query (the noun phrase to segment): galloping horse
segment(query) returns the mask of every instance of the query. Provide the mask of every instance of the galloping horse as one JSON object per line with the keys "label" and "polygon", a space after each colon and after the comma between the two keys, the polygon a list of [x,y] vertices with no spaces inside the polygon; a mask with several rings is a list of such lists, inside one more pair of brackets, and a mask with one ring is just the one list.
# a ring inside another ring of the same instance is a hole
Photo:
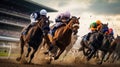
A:
{"label": "galloping horse", "polygon": [[[109,55],[112,53],[112,51],[114,50],[114,45],[111,45],[111,42],[112,42],[113,38],[112,38],[112,35],[104,35],[103,43],[102,43],[101,47],[99,48],[100,51],[102,51],[102,55],[101,56],[100,62],[98,62],[98,64],[102,64],[103,63],[103,60],[106,61],[109,59],[109,56],[107,58],[104,57],[107,55],[107,53],[109,53]],[[105,60],[104,60],[105,59]]]}
{"label": "galloping horse", "polygon": [[[111,58],[112,56],[112,61],[110,62],[113,62],[120,59],[120,51],[119,53],[120,49],[120,36],[116,35],[118,36],[112,41],[110,49],[111,47],[111,50],[110,50],[112,54],[112,55]],[[109,57],[111,55],[110,53]]]}
{"label": "galloping horse", "polygon": [[[34,55],[36,52],[38,48],[42,41],[43,37],[43,32],[44,30],[43,29],[46,25],[46,21],[50,22],[49,21],[48,19],[50,18],[43,17],[40,19],[39,20],[36,24],[36,25],[31,28],[26,35],[23,35],[23,33],[20,37],[20,47],[21,45],[20,58],[19,56],[16,60],[20,61],[22,58],[22,56],[24,52],[24,46],[28,46],[28,54],[27,52],[26,57],[28,57],[30,52],[31,52],[31,48],[30,47],[34,48],[33,49],[33,51],[31,55],[30,54],[30,59],[28,63],[31,63],[32,58],[33,60]],[[23,28],[23,30],[24,30],[24,29]]]}
{"label": "galloping horse", "polygon": [[[83,50],[83,53],[86,57],[87,55],[87,60],[90,60],[91,58],[101,46],[104,38],[104,35],[103,30],[106,28],[108,28],[108,24],[102,24],[102,26],[100,30],[96,32],[95,32],[90,36],[89,40],[89,44],[86,44],[83,38],[80,43],[82,47],[81,49]],[[86,53],[85,51],[85,47],[86,48],[88,49]],[[89,54],[88,52],[89,50]]]}
{"label": "galloping horse", "polygon": [[51,37],[51,35],[49,35],[49,38],[52,44],[57,46],[59,49],[59,50],[55,56],[54,57],[55,60],[59,58],[59,57],[63,52],[68,45],[69,45],[71,41],[71,37],[74,23],[75,24],[79,24],[79,18],[75,17],[72,17],[68,24],[66,24],[66,25],[59,28],[55,31],[54,37]]}

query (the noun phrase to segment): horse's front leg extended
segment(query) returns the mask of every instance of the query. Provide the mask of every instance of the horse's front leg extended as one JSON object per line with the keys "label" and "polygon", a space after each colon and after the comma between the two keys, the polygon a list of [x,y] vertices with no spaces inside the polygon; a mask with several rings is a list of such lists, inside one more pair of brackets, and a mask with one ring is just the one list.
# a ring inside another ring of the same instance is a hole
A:
{"label": "horse's front leg extended", "polygon": [[26,57],[28,57],[31,51],[31,48],[29,46],[28,48],[27,52],[28,51],[26,55]]}
{"label": "horse's front leg extended", "polygon": [[87,58],[87,61],[89,61],[96,52],[98,50],[96,49],[92,46],[91,47],[91,51]]}
{"label": "horse's front leg extended", "polygon": [[62,54],[65,49],[66,48],[62,48],[62,50],[60,47],[60,50],[54,58],[56,61],[58,59],[61,54]]}
{"label": "horse's front leg extended", "polygon": [[20,57],[17,57],[16,60],[19,61],[21,60],[24,50],[24,42],[22,38],[20,40],[20,49],[21,47],[20,52]]}
{"label": "horse's front leg extended", "polygon": [[34,49],[33,47],[33,51],[30,57],[30,59],[28,63],[32,63],[31,62],[33,58],[35,53],[36,53],[37,49]]}

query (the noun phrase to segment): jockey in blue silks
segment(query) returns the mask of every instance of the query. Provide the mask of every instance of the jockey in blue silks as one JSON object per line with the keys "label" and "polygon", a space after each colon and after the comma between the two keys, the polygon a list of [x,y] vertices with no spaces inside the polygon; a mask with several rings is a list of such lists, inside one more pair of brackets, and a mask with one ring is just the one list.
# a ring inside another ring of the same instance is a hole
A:
{"label": "jockey in blue silks", "polygon": [[45,9],[41,9],[43,10],[40,10],[40,12],[33,12],[30,16],[31,23],[28,25],[22,33],[24,35],[26,35],[30,29],[31,27],[35,26],[35,25],[38,21],[40,18],[48,16],[47,15],[47,11]]}

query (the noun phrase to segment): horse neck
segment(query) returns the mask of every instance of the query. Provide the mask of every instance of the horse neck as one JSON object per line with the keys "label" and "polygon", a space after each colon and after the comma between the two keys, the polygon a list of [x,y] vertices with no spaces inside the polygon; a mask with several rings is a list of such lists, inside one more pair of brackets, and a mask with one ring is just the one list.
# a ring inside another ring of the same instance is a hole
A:
{"label": "horse neck", "polygon": [[64,41],[68,40],[71,41],[68,39],[71,39],[72,31],[69,27],[73,22],[73,20],[71,20],[64,28],[63,26],[63,31],[61,36],[59,38],[61,42],[61,40]]}
{"label": "horse neck", "polygon": [[72,19],[65,27],[63,31],[63,34],[67,32],[70,28],[70,25],[72,25],[73,21]]}
{"label": "horse neck", "polygon": [[45,21],[42,19],[40,20],[39,20],[36,27],[41,29],[42,25],[42,23]]}

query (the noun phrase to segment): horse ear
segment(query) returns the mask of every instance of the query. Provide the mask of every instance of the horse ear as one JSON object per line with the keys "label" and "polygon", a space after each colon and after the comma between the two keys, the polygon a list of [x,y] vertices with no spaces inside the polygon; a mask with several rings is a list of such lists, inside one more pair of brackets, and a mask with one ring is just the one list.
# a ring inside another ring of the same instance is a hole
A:
{"label": "horse ear", "polygon": [[78,17],[78,21],[80,18],[81,17]]}

